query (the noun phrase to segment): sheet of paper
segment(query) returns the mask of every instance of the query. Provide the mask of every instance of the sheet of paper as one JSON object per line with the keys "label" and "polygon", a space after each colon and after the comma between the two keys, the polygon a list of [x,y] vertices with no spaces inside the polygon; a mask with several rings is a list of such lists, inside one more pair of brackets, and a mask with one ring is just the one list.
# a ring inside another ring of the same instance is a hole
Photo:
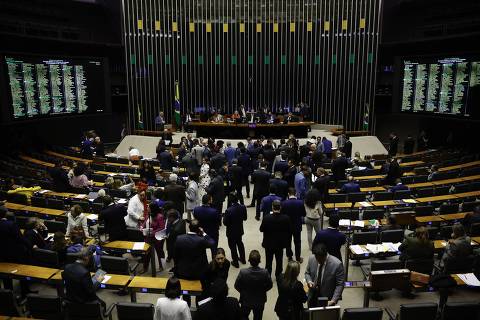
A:
{"label": "sheet of paper", "polygon": [[377,245],[378,244],[367,244],[366,246],[367,250],[374,254],[381,252],[384,252],[388,250],[388,248],[387,248],[381,244]]}
{"label": "sheet of paper", "polygon": [[48,192],[50,191],[45,189],[43,190],[38,191],[39,194],[43,194],[47,192]]}
{"label": "sheet of paper", "polygon": [[474,286],[478,287],[480,286],[480,282],[478,278],[472,273],[468,273],[464,274],[457,274],[458,277],[469,286]]}
{"label": "sheet of paper", "polygon": [[418,202],[414,199],[403,199],[403,202],[406,203],[414,204]]}
{"label": "sheet of paper", "polygon": [[113,276],[105,275],[104,278],[101,283],[104,284],[108,282],[111,278]]}
{"label": "sheet of paper", "polygon": [[135,250],[143,250],[145,245],[145,242],[135,242],[132,249]]}
{"label": "sheet of paper", "polygon": [[117,203],[120,204],[126,204],[127,203],[127,199],[122,198],[118,200]]}
{"label": "sheet of paper", "polygon": [[357,220],[353,222],[353,224],[355,227],[359,227],[363,228],[365,226],[365,222],[361,220]]}
{"label": "sheet of paper", "polygon": [[373,205],[366,201],[362,201],[364,202],[360,202],[360,205],[363,207],[372,207]]}
{"label": "sheet of paper", "polygon": [[167,239],[167,231],[168,230],[164,229],[162,230],[161,230],[155,233],[155,239],[160,241],[161,240],[165,239],[166,237]]}
{"label": "sheet of paper", "polygon": [[361,246],[357,245],[351,245],[350,247],[351,251],[355,254],[359,254],[358,255],[366,253],[364,249]]}
{"label": "sheet of paper", "polygon": [[339,225],[342,226],[349,226],[351,225],[351,221],[347,219],[340,219],[339,221]]}
{"label": "sheet of paper", "polygon": [[87,219],[92,220],[98,220],[98,215],[96,214],[91,214],[87,216]]}
{"label": "sheet of paper", "polygon": [[75,196],[75,199],[84,199],[88,197],[87,195],[83,194],[79,194]]}

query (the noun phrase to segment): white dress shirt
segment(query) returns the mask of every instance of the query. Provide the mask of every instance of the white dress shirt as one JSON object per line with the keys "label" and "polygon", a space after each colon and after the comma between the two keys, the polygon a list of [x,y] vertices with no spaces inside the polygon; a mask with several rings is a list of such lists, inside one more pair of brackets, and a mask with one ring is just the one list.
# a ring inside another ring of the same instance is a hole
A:
{"label": "white dress shirt", "polygon": [[154,320],[191,320],[191,315],[190,310],[186,302],[178,298],[174,299],[171,299],[164,297],[158,299],[155,307],[155,311]]}
{"label": "white dress shirt", "polygon": [[143,217],[144,213],[144,204],[139,198],[138,194],[137,194],[129,200],[128,204],[127,213],[129,213],[125,217],[125,222],[127,226],[127,227],[131,227],[134,228],[138,227],[138,222],[140,217]]}

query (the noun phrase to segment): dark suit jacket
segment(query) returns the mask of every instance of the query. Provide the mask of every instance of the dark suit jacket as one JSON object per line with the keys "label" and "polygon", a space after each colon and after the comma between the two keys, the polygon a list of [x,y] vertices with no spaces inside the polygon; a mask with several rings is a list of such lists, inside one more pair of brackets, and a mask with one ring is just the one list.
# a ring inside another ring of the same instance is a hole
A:
{"label": "dark suit jacket", "polygon": [[290,220],[287,215],[277,214],[269,214],[264,216],[260,227],[260,231],[263,232],[263,237],[262,246],[266,249],[271,249],[286,248],[290,241],[291,231],[291,225]]}
{"label": "dark suit jacket", "polygon": [[185,220],[181,219],[178,220],[178,221],[169,227],[169,232],[166,241],[166,245],[169,257],[174,258],[174,248],[177,237],[186,233],[186,225]]}
{"label": "dark suit jacket", "polygon": [[394,192],[398,191],[409,190],[408,186],[402,184],[398,185],[398,184],[394,186],[392,186],[389,190],[390,192]]}
{"label": "dark suit jacket", "polygon": [[288,192],[288,184],[285,180],[276,178],[272,178],[274,179],[270,179],[270,186],[274,186],[274,187],[276,190],[276,194],[282,198],[283,200],[287,198]]}
{"label": "dark suit jacket", "polygon": [[317,189],[321,195],[321,200],[323,203],[326,199],[328,195],[329,185],[330,180],[330,176],[326,175],[324,176],[318,177],[312,185],[312,187]]}
{"label": "dark suit jacket", "polygon": [[275,172],[279,171],[282,172],[282,175],[285,175],[285,173],[288,169],[288,161],[284,160],[280,160],[275,162],[274,171]]}
{"label": "dark suit jacket", "polygon": [[218,175],[212,179],[209,186],[207,188],[207,193],[211,195],[213,204],[216,205],[223,203],[225,199],[224,187],[223,178],[219,175]]}
{"label": "dark suit jacket", "polygon": [[237,165],[234,165],[229,167],[229,178],[231,182],[232,186],[234,189],[238,188],[242,186],[243,178],[243,169],[241,166]]}
{"label": "dark suit jacket", "polygon": [[352,142],[350,140],[346,140],[343,148],[343,152],[344,152],[347,158],[351,158],[352,154]]}
{"label": "dark suit jacket", "polygon": [[402,172],[401,168],[398,163],[394,161],[388,166],[388,171],[385,179],[387,184],[394,185],[396,180],[396,179],[401,177],[402,176]]}
{"label": "dark suit jacket", "polygon": [[295,175],[297,174],[297,170],[296,166],[293,166],[288,168],[284,175],[284,180],[287,181],[288,186],[290,187],[294,187],[294,185]]}
{"label": "dark suit jacket", "polygon": [[388,153],[390,156],[395,156],[397,154],[398,150],[398,146],[399,138],[396,136],[392,138],[390,138],[390,144],[389,148]]}
{"label": "dark suit jacket", "polygon": [[346,236],[342,233],[335,229],[328,228],[318,232],[313,241],[312,246],[313,248],[317,244],[322,243],[326,246],[328,253],[333,256],[342,261],[341,251],[341,247],[345,244],[346,240]]}
{"label": "dark suit jacket", "polygon": [[266,293],[271,289],[273,285],[271,277],[267,270],[259,267],[253,267],[241,269],[236,279],[234,287],[240,294],[240,301],[243,306],[250,307],[262,307],[268,299]]}
{"label": "dark suit jacket", "polygon": [[215,246],[215,241],[207,235],[203,237],[195,234],[188,233],[183,235],[178,236],[176,240],[174,249],[175,271],[175,275],[179,278],[191,280],[199,280],[205,278],[208,267],[208,262],[206,252],[206,248],[211,248]]}
{"label": "dark suit jacket", "polygon": [[291,224],[293,234],[294,233],[301,232],[302,228],[302,217],[306,216],[305,206],[304,205],[304,201],[295,198],[291,198],[282,202],[281,213],[289,217]]}
{"label": "dark suit jacket", "polygon": [[332,167],[331,169],[332,171],[334,181],[343,180],[346,178],[345,171],[348,166],[348,162],[346,158],[344,157],[339,157],[332,162]]}
{"label": "dark suit jacket", "polygon": [[212,300],[205,303],[199,306],[198,312],[198,316],[199,320],[213,320],[211,319],[220,320],[238,320],[242,319],[242,315],[239,303],[237,299],[233,297],[227,297],[225,302],[219,304]]}
{"label": "dark suit jacket", "polygon": [[227,208],[223,219],[223,223],[226,227],[226,234],[227,238],[240,238],[244,233],[243,225],[243,221],[247,221],[247,211],[245,206],[237,203],[234,203],[231,207]]}
{"label": "dark suit jacket", "polygon": [[175,209],[179,211],[182,214],[185,210],[184,211],[185,193],[185,187],[175,183],[170,183],[165,186],[164,192],[166,201],[171,201],[175,204]]}
{"label": "dark suit jacket", "polygon": [[287,286],[284,282],[282,278],[277,280],[278,292],[278,297],[274,309],[277,315],[283,319],[296,320],[302,319],[303,303],[307,301],[307,296],[304,290],[303,284],[297,280],[293,286]]}
{"label": "dark suit jacket", "polygon": [[414,150],[415,140],[413,138],[409,139],[407,138],[404,142],[404,154],[412,154]]}
{"label": "dark suit jacket", "polygon": [[243,170],[243,175],[244,177],[249,175],[252,171],[252,161],[249,154],[247,153],[241,153],[238,157],[238,166],[240,166]]}
{"label": "dark suit jacket", "polygon": [[15,222],[6,220],[0,220],[0,242],[2,245],[2,250],[0,250],[0,261],[7,262],[28,263],[29,257],[29,250],[28,248],[30,245],[24,237],[22,237],[20,230]]}
{"label": "dark suit jacket", "polygon": [[219,233],[219,228],[221,224],[221,217],[220,213],[218,213],[216,209],[209,206],[205,206],[201,205],[203,206],[198,206],[194,208],[193,212],[193,216],[199,221],[200,225],[208,235],[218,241]]}
{"label": "dark suit jacket", "polygon": [[36,246],[41,249],[45,249],[47,245],[43,237],[43,235],[33,230],[28,230],[24,232],[24,237],[27,242],[28,242],[29,246],[30,250],[31,249],[35,246]]}
{"label": "dark suit jacket", "polygon": [[277,200],[281,201],[282,199],[278,196],[274,194],[270,194],[266,196],[265,196],[261,199],[260,208],[263,214],[263,216],[268,215],[269,215],[272,210],[272,205],[273,201]]}
{"label": "dark suit jacket", "polygon": [[254,184],[254,188],[253,195],[259,197],[259,198],[265,196],[269,194],[269,182],[271,175],[268,171],[262,169],[258,169],[253,172],[253,173],[251,177],[252,183]]}
{"label": "dark suit jacket", "polygon": [[340,193],[349,193],[360,192],[360,188],[359,184],[358,184],[354,182],[350,182],[343,185],[340,191]]}
{"label": "dark suit jacket", "polygon": [[55,191],[60,192],[64,192],[68,190],[69,190],[70,186],[67,173],[61,168],[56,167],[54,168],[49,169],[49,173],[52,178],[55,190]]}
{"label": "dark suit jacket", "polygon": [[68,264],[66,265],[62,274],[62,278],[65,284],[66,298],[70,301],[79,303],[83,303],[90,302],[98,300],[95,292],[96,290],[96,286],[94,286],[89,270],[85,268],[82,264],[74,262],[76,263]]}
{"label": "dark suit jacket", "polygon": [[413,232],[405,237],[403,243],[400,245],[399,250],[401,252],[400,259],[403,261],[411,259],[432,259],[434,255],[434,245],[432,241],[422,242],[416,237]]}
{"label": "dark suit jacket", "polygon": [[161,169],[169,171],[171,171],[173,166],[174,166],[174,160],[171,154],[166,150],[165,150],[159,154],[158,155],[157,157],[160,163],[160,165]]}
{"label": "dark suit jacket", "polygon": [[227,160],[224,154],[222,153],[216,153],[210,160],[210,166],[218,172],[220,170]]}
{"label": "dark suit jacket", "polygon": [[107,207],[100,212],[99,216],[99,220],[103,220],[105,227],[105,231],[109,236],[109,241],[120,240],[127,240],[126,226],[124,218],[127,214],[127,207],[123,205],[119,204],[114,204]]}

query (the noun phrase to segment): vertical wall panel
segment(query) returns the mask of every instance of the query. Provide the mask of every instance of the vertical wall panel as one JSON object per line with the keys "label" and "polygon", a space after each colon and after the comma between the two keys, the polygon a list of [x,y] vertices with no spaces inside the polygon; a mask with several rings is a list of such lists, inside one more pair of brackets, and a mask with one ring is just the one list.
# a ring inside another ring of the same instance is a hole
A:
{"label": "vertical wall panel", "polygon": [[167,121],[171,122],[175,95],[175,82],[179,82],[181,113],[215,107],[230,115],[242,104],[249,108],[259,109],[266,105],[274,111],[280,108],[293,108],[302,101],[310,106],[313,120],[320,123],[343,125],[350,130],[362,130],[365,113],[369,113],[370,130],[374,127],[373,110],[377,54],[381,22],[382,0],[128,0],[122,0],[123,22],[128,90],[128,128],[132,130],[140,128],[153,129],[155,117],[162,109],[165,113]]}

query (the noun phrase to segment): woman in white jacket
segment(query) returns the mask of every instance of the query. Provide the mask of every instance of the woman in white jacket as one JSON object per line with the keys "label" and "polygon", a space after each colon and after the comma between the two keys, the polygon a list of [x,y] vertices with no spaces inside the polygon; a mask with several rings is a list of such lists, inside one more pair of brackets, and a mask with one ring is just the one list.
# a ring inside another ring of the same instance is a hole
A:
{"label": "woman in white jacket", "polygon": [[206,190],[210,184],[211,179],[209,173],[210,167],[208,158],[204,157],[202,165],[200,169],[200,180],[199,185],[198,198],[196,198],[202,200],[203,196],[203,195],[207,194]]}
{"label": "woman in white jacket", "polygon": [[66,236],[70,236],[71,231],[74,229],[79,228],[83,229],[83,230],[85,237],[89,237],[89,232],[87,223],[87,219],[86,215],[82,213],[82,209],[80,205],[75,205],[73,206],[72,206],[70,211],[67,216],[68,220],[68,222],[66,232]]}
{"label": "woman in white jacket", "polygon": [[312,249],[312,229],[314,229],[317,234],[321,229],[321,220],[323,216],[323,206],[320,200],[319,200],[321,196],[316,189],[311,189],[306,193],[304,201],[304,206],[306,211],[306,215],[305,222],[307,229],[307,239],[310,251]]}

